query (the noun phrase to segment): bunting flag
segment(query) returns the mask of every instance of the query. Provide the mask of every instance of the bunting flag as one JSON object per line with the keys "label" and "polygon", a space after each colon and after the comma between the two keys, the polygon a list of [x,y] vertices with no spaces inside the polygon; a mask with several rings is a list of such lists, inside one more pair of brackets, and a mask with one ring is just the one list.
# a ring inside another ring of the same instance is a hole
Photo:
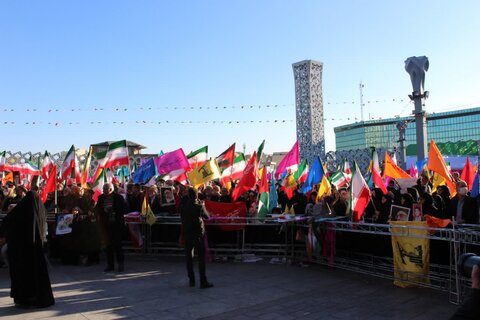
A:
{"label": "bunting flag", "polygon": [[109,144],[103,163],[103,167],[108,168],[112,168],[116,166],[129,166],[129,156],[127,144],[126,140],[123,140],[115,142]]}
{"label": "bunting flag", "polygon": [[262,160],[261,159],[263,152],[265,140],[264,139],[258,148],[257,151],[257,161],[258,163]]}
{"label": "bunting flag", "polygon": [[469,192],[472,188],[474,179],[475,179],[476,171],[474,166],[472,166],[470,162],[468,156],[464,167],[461,173],[460,178],[462,180],[466,182]]}
{"label": "bunting flag", "polygon": [[44,187],[40,194],[40,196],[42,203],[45,203],[50,192],[55,192],[56,188],[57,178],[57,171],[56,166],[53,166],[49,174]]}
{"label": "bunting flag", "polygon": [[298,140],[297,140],[290,151],[289,151],[281,161],[276,170],[275,175],[275,179],[278,180],[286,173],[292,173],[296,171],[298,167],[299,161],[299,151]]}
{"label": "bunting flag", "polygon": [[389,177],[393,179],[402,178],[410,178],[412,177],[395,164],[391,157],[389,155],[387,151],[385,151],[384,164],[384,168],[383,177]]}
{"label": "bunting flag", "polygon": [[235,188],[232,193],[232,200],[235,201],[243,194],[256,186],[257,180],[257,161],[256,152],[255,150],[247,165],[244,170],[243,175]]}
{"label": "bunting flag", "polygon": [[45,151],[44,157],[40,163],[40,167],[39,167],[41,171],[41,175],[42,179],[47,180],[49,176],[49,174],[55,165],[55,164],[50,155],[48,152],[49,151]]}
{"label": "bunting flag", "polygon": [[360,221],[365,210],[371,197],[370,191],[367,184],[364,179],[360,170],[356,162],[355,162],[354,166],[354,171],[352,176],[350,194],[350,206],[352,213],[352,221],[356,222]]}
{"label": "bunting flag", "polygon": [[204,147],[190,153],[186,156],[189,163],[191,169],[195,169],[197,167],[202,165],[208,161],[208,146],[204,146]]}
{"label": "bunting flag", "polygon": [[165,153],[158,157],[154,158],[154,162],[157,170],[158,175],[162,175],[172,173],[170,172],[175,172],[176,175],[183,173],[191,167],[186,157],[182,148],[169,152]]}
{"label": "bunting flag", "polygon": [[198,167],[187,173],[188,180],[190,181],[191,185],[197,188],[201,185],[209,181],[220,178],[220,174],[219,169],[217,163],[215,159],[211,159],[201,166]]}
{"label": "bunting flag", "polygon": [[89,176],[91,161],[93,149],[90,145],[89,151],[86,157],[82,172],[81,173],[81,186],[85,188],[87,185],[88,180]]}
{"label": "bunting flag", "polygon": [[221,173],[226,169],[232,166],[235,158],[235,143],[233,143],[230,147],[217,157],[216,160],[217,163]]}
{"label": "bunting flag", "polygon": [[81,179],[79,165],[79,161],[76,155],[75,149],[74,145],[72,145],[65,158],[60,170],[60,178],[64,180],[66,180],[74,175],[76,182],[81,182]]}
{"label": "bunting flag", "polygon": [[151,178],[157,174],[156,167],[153,157],[149,159],[136,170],[136,171],[132,173],[132,178],[134,183],[143,184],[144,184],[150,180]]}
{"label": "bunting flag", "polygon": [[269,187],[266,172],[266,168],[263,168],[258,193],[259,191],[259,197],[257,214],[259,218],[265,218],[266,216],[269,212]]}
{"label": "bunting flag", "polygon": [[238,153],[234,160],[233,165],[227,168],[222,172],[220,180],[221,184],[224,185],[231,181],[239,180],[242,177],[244,169],[245,169],[246,165],[245,157],[243,153]]}
{"label": "bunting flag", "polygon": [[382,190],[383,194],[387,194],[387,190],[384,182],[381,176],[378,155],[376,150],[373,150],[372,159],[372,168],[371,172],[372,176],[372,180],[375,185]]}
{"label": "bunting flag", "polygon": [[444,178],[446,184],[449,188],[453,197],[456,193],[456,185],[453,178],[450,173],[444,160],[440,152],[433,139],[432,139],[430,144],[430,148],[428,164],[428,169],[432,170]]}
{"label": "bunting flag", "polygon": [[309,171],[308,176],[305,180],[305,181],[300,191],[301,192],[305,194],[309,192],[313,189],[314,185],[319,184],[322,180],[324,176],[323,166],[319,157],[317,156],[314,161]]}
{"label": "bunting flag", "polygon": [[269,206],[268,208],[269,212],[273,212],[271,211],[278,206],[278,195],[276,187],[276,183],[273,172],[270,176],[270,181],[269,200]]}
{"label": "bunting flag", "polygon": [[309,174],[309,169],[308,162],[306,159],[302,161],[302,162],[295,173],[294,174],[294,179],[298,182],[296,183],[301,184],[305,182]]}

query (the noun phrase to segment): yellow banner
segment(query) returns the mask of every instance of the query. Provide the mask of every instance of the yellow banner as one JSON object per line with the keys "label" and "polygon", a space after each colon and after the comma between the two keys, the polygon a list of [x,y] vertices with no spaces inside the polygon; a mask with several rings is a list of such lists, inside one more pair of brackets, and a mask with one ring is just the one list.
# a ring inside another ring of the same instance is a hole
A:
{"label": "yellow banner", "polygon": [[428,234],[428,230],[424,229],[408,228],[411,227],[419,227],[428,228],[426,221],[391,221],[391,237],[393,253],[394,273],[394,285],[401,287],[410,287],[415,286],[415,283],[429,283],[428,277],[429,269],[429,254],[430,252]]}
{"label": "yellow banner", "polygon": [[205,183],[214,179],[220,178],[220,172],[217,164],[215,159],[211,159],[201,166],[198,167],[187,173],[188,178],[191,184],[196,188],[201,185]]}

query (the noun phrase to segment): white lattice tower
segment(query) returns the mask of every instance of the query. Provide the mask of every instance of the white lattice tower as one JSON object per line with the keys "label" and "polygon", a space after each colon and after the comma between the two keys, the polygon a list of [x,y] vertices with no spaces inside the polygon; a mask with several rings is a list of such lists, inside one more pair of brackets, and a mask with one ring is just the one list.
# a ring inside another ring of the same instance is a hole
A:
{"label": "white lattice tower", "polygon": [[312,60],[305,60],[292,64],[293,69],[295,84],[296,114],[296,131],[299,144],[301,160],[307,159],[311,165],[316,156],[320,156],[323,160],[325,156],[325,143],[322,81],[323,63]]}

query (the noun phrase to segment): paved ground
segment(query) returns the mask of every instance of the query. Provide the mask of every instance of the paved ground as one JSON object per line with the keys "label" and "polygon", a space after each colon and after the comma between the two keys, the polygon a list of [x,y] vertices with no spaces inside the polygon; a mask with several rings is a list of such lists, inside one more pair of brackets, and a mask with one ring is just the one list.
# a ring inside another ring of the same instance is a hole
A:
{"label": "paved ground", "polygon": [[56,303],[50,308],[22,310],[15,308],[9,295],[9,283],[8,269],[0,268],[0,315],[2,319],[97,319],[256,319],[447,319],[457,307],[448,302],[448,294],[426,289],[403,289],[395,287],[390,281],[321,266],[302,267],[287,265],[273,265],[263,261],[249,263],[229,262],[211,263],[207,265],[207,274],[216,287],[210,289],[188,288],[183,260],[179,258],[152,258],[127,255],[126,272],[120,273],[102,274],[103,264],[89,267],[60,265],[54,262],[51,271],[51,277]]}

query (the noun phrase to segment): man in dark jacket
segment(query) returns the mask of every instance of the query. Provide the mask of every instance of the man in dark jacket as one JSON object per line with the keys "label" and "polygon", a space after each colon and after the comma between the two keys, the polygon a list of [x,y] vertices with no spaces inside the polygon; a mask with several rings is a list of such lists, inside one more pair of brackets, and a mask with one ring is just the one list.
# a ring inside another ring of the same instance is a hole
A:
{"label": "man in dark jacket", "polygon": [[195,286],[195,276],[193,268],[193,250],[195,249],[199,262],[200,286],[201,289],[213,287],[214,284],[207,282],[205,262],[205,246],[204,242],[205,228],[203,218],[208,218],[208,215],[204,211],[198,200],[197,190],[189,188],[186,195],[182,200],[180,208],[182,227],[182,235],[185,245],[185,252],[189,284],[191,287]]}
{"label": "man in dark jacket", "polygon": [[97,203],[95,207],[95,211],[102,235],[106,246],[107,262],[107,266],[104,272],[110,272],[114,270],[114,254],[116,257],[119,272],[124,272],[124,257],[122,245],[122,235],[125,227],[124,218],[124,214],[126,214],[126,208],[127,206],[122,196],[114,192],[114,186],[110,183],[106,183],[103,187],[103,194],[99,196]]}
{"label": "man in dark jacket", "polygon": [[449,211],[450,217],[454,217],[457,223],[475,224],[479,224],[479,214],[477,204],[475,200],[467,194],[468,190],[467,185],[465,181],[461,180],[457,182],[457,194],[451,199]]}

